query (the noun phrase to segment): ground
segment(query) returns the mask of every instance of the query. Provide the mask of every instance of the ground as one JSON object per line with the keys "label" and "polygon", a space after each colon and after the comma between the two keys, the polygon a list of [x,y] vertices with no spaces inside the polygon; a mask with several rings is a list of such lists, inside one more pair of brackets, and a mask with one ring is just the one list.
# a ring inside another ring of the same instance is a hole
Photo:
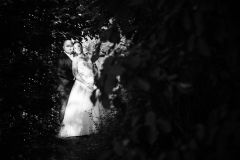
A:
{"label": "ground", "polygon": [[89,136],[84,136],[80,137],[66,138],[62,139],[54,137],[42,137],[34,140],[30,143],[26,144],[24,144],[20,147],[19,145],[13,146],[9,148],[4,148],[11,154],[7,154],[8,157],[3,158],[6,159],[13,159],[36,160],[94,160],[98,158],[99,158],[100,154],[107,150],[106,139],[99,135],[93,135]]}

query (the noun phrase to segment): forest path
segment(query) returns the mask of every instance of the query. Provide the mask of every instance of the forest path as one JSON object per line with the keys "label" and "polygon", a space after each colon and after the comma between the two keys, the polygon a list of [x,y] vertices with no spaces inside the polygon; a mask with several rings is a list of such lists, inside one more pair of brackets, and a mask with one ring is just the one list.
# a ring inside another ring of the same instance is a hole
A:
{"label": "forest path", "polygon": [[107,140],[102,137],[98,135],[93,135],[89,136],[75,137],[70,138],[66,138],[62,139],[56,138],[46,139],[48,138],[41,139],[41,138],[34,142],[25,146],[27,148],[25,148],[27,153],[26,154],[29,159],[40,160],[93,160],[97,159],[102,152],[107,149],[106,141]]}

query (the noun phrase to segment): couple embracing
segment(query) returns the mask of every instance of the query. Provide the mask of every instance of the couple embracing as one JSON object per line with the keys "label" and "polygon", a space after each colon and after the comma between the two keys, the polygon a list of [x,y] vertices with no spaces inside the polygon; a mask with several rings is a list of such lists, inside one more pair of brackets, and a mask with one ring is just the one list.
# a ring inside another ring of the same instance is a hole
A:
{"label": "couple embracing", "polygon": [[87,53],[83,53],[83,48],[80,42],[70,40],[66,40],[63,45],[64,52],[60,55],[58,63],[58,76],[60,81],[58,89],[60,93],[62,109],[61,110],[62,124],[58,136],[61,137],[69,137],[87,135],[96,132],[96,123],[100,120],[96,117],[99,117],[98,106],[94,106],[90,98],[95,88],[94,81],[94,69],[93,64],[91,60],[91,55]]}

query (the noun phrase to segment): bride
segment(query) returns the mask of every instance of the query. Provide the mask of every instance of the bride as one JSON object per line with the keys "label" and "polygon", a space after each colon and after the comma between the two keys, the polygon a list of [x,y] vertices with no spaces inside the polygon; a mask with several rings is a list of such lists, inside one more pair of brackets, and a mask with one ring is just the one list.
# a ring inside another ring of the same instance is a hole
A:
{"label": "bride", "polygon": [[72,59],[72,69],[75,81],[70,94],[66,108],[64,118],[62,123],[62,127],[60,128],[59,137],[67,137],[87,135],[96,132],[96,128],[95,124],[97,115],[93,113],[93,104],[90,98],[94,89],[94,80],[93,65],[90,59],[90,55],[84,55],[82,46],[79,42],[75,42],[73,48],[74,46],[75,55]]}

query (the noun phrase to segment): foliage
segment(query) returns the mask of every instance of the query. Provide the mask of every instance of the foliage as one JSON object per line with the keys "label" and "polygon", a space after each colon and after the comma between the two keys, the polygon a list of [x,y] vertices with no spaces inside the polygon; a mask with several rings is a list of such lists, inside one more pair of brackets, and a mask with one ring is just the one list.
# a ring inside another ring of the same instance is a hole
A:
{"label": "foliage", "polygon": [[31,0],[13,1],[5,0],[0,2],[0,17],[2,42],[0,48],[0,75],[0,106],[0,142],[6,147],[6,151],[13,146],[12,152],[18,152],[20,143],[29,142],[40,135],[50,137],[56,134],[59,124],[59,107],[57,102],[55,65],[58,55],[62,49],[62,43],[64,39],[71,37],[82,39],[87,37],[100,39],[94,50],[93,62],[104,58],[103,69],[97,77],[98,81],[97,85],[100,89],[102,94],[101,99],[106,109],[114,106],[117,113],[108,119],[100,134],[109,138],[109,148],[99,159],[228,159],[232,159],[239,147],[239,103],[238,54],[239,25],[237,21],[237,6],[228,2],[219,1],[161,0],[125,0],[83,0],[79,1],[71,0]]}
{"label": "foliage", "polygon": [[19,149],[24,145],[32,143],[41,137],[53,138],[56,134],[59,128],[60,122],[59,118],[60,110],[58,94],[56,91],[57,86],[56,63],[59,54],[61,53],[63,40],[70,37],[81,38],[87,35],[91,37],[97,33],[98,29],[96,25],[97,21],[91,22],[91,20],[97,12],[89,9],[87,5],[90,1],[69,1],[53,0],[31,1],[27,0],[19,1],[6,1],[0,1],[0,13],[1,27],[0,32],[2,39],[0,50],[1,53],[0,58],[1,63],[0,72],[1,76],[0,81],[1,86],[0,93],[0,129],[0,140],[1,146],[5,146],[3,153],[9,156],[18,157],[22,154]]}
{"label": "foliage", "polygon": [[[239,145],[238,126],[240,122],[236,119],[239,115],[238,102],[234,93],[239,93],[237,74],[239,70],[237,53],[239,49],[235,42],[239,36],[238,26],[232,18],[236,14],[234,6],[215,1],[208,2],[204,1],[160,1],[99,1],[100,6],[114,18],[113,26],[117,26],[123,35],[132,39],[132,44],[126,51],[122,52],[125,56],[119,56],[118,50],[105,61],[99,86],[103,94],[103,100],[108,99],[109,95],[113,94],[112,90],[115,86],[116,76],[121,75],[120,83],[127,92],[128,102],[123,104],[121,92],[116,95],[114,101],[114,106],[119,109],[120,119],[119,123],[120,131],[112,136],[113,140],[113,149],[106,152],[102,159],[220,159],[233,158]],[[118,42],[108,38],[112,42]],[[108,108],[108,103],[104,103]]]}

